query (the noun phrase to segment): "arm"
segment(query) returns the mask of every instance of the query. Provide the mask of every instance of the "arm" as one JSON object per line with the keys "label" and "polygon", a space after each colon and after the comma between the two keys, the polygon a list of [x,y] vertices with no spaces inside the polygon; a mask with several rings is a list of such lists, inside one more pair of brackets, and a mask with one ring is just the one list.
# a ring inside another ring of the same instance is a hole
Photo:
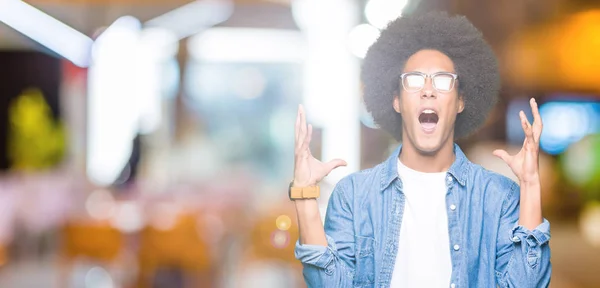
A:
{"label": "arm", "polygon": [[523,111],[519,113],[525,137],[522,149],[513,157],[503,150],[496,150],[493,154],[504,160],[519,179],[520,187],[514,182],[503,204],[502,209],[497,241],[496,276],[498,284],[502,287],[545,287],[549,285],[551,275],[550,250],[548,243],[550,236],[549,222],[542,217],[541,200],[541,185],[539,175],[539,142],[543,126],[536,101],[532,97],[530,104],[534,120],[533,125],[529,123]]}
{"label": "arm", "polygon": [[327,247],[327,241],[325,232],[322,224],[321,217],[317,201],[316,199],[307,199],[303,200],[294,200],[298,219],[300,235],[299,244],[317,245]]}
{"label": "arm", "polygon": [[303,274],[308,287],[352,287],[354,271],[354,242],[351,207],[346,199],[341,182],[335,188],[330,198],[325,221],[325,228],[323,228],[316,200],[296,200],[296,204],[300,229],[300,238],[296,245],[296,258],[302,262],[304,269]]}
{"label": "arm", "polygon": [[524,226],[527,221],[527,216],[523,213],[528,213],[526,207],[520,206],[531,191],[528,187],[520,187],[514,182],[503,204],[497,241],[496,268],[496,280],[500,287],[548,287],[551,275],[550,248],[548,242],[550,238],[550,226],[548,221],[544,219],[535,227]]}
{"label": "arm", "polygon": [[[325,228],[323,227],[317,201],[313,199],[295,200],[295,204],[298,218],[300,237],[296,245],[295,256],[301,261],[304,268],[303,274],[308,287],[344,287],[351,286],[353,277],[353,257],[354,241],[352,226],[352,212],[349,203],[346,198],[342,180],[336,186],[330,199],[326,215]],[[312,156],[309,148],[312,132],[312,125],[306,125],[306,119],[303,107],[299,106],[296,122],[294,182],[294,186],[303,187],[316,185],[324,177],[337,167],[346,165],[345,161],[338,159],[323,163]]]}

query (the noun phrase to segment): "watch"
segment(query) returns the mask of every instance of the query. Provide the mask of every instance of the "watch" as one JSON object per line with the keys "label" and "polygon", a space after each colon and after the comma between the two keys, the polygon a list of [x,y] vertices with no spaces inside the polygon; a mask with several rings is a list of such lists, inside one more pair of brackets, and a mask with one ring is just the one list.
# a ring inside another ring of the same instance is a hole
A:
{"label": "watch", "polygon": [[295,187],[293,187],[293,181],[294,183],[293,179],[290,183],[289,188],[289,196],[290,200],[313,199],[318,198],[320,195],[320,187],[318,186]]}

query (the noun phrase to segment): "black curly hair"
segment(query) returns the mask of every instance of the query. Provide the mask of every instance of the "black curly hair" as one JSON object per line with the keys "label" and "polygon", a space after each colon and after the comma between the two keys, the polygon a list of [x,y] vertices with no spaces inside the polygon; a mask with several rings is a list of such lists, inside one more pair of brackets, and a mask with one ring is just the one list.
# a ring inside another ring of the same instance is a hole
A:
{"label": "black curly hair", "polygon": [[368,112],[370,112],[378,126],[391,134],[400,141],[402,137],[402,117],[393,108],[393,98],[401,90],[399,78],[409,57],[421,50],[428,49],[440,51],[446,55],[453,61],[456,72],[459,76],[459,94],[463,97],[465,105],[463,112],[457,115],[455,126],[455,138],[463,138],[475,132],[485,121],[490,111],[496,103],[500,87],[500,78],[496,56],[483,37],[481,32],[464,16],[451,16],[444,12],[430,12],[425,14],[404,16],[389,23],[378,39],[369,49],[364,60],[361,73],[363,88],[363,97]]}

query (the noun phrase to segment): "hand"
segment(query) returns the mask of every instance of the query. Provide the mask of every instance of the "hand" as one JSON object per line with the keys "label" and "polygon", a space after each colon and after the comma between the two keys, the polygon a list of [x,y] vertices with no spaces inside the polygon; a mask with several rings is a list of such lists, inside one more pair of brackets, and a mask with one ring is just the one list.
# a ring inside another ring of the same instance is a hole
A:
{"label": "hand", "polygon": [[294,186],[302,187],[315,185],[326,176],[334,169],[340,166],[346,166],[347,164],[344,160],[336,159],[326,163],[321,162],[313,157],[310,151],[309,145],[312,137],[312,125],[307,126],[305,114],[303,107],[300,104],[298,111],[295,127],[295,151]]}
{"label": "hand", "polygon": [[495,150],[492,154],[500,158],[509,165],[513,172],[518,178],[521,184],[534,184],[539,183],[539,141],[542,130],[542,120],[539,113],[536,101],[532,97],[530,104],[534,118],[534,122],[532,126],[527,119],[524,112],[520,111],[519,115],[521,120],[522,127],[525,133],[525,138],[522,149],[515,155],[510,155],[504,150]]}

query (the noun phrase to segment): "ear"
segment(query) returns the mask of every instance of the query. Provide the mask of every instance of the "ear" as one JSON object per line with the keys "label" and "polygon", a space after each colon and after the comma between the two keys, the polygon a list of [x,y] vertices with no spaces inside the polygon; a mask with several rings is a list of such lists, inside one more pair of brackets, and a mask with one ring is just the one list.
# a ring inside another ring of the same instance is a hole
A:
{"label": "ear", "polygon": [[398,95],[396,94],[394,95],[393,106],[394,110],[398,113],[401,113],[400,106],[400,100]]}
{"label": "ear", "polygon": [[458,112],[459,113],[463,112],[465,105],[464,101],[464,97],[462,95],[458,97],[460,98],[459,99]]}

